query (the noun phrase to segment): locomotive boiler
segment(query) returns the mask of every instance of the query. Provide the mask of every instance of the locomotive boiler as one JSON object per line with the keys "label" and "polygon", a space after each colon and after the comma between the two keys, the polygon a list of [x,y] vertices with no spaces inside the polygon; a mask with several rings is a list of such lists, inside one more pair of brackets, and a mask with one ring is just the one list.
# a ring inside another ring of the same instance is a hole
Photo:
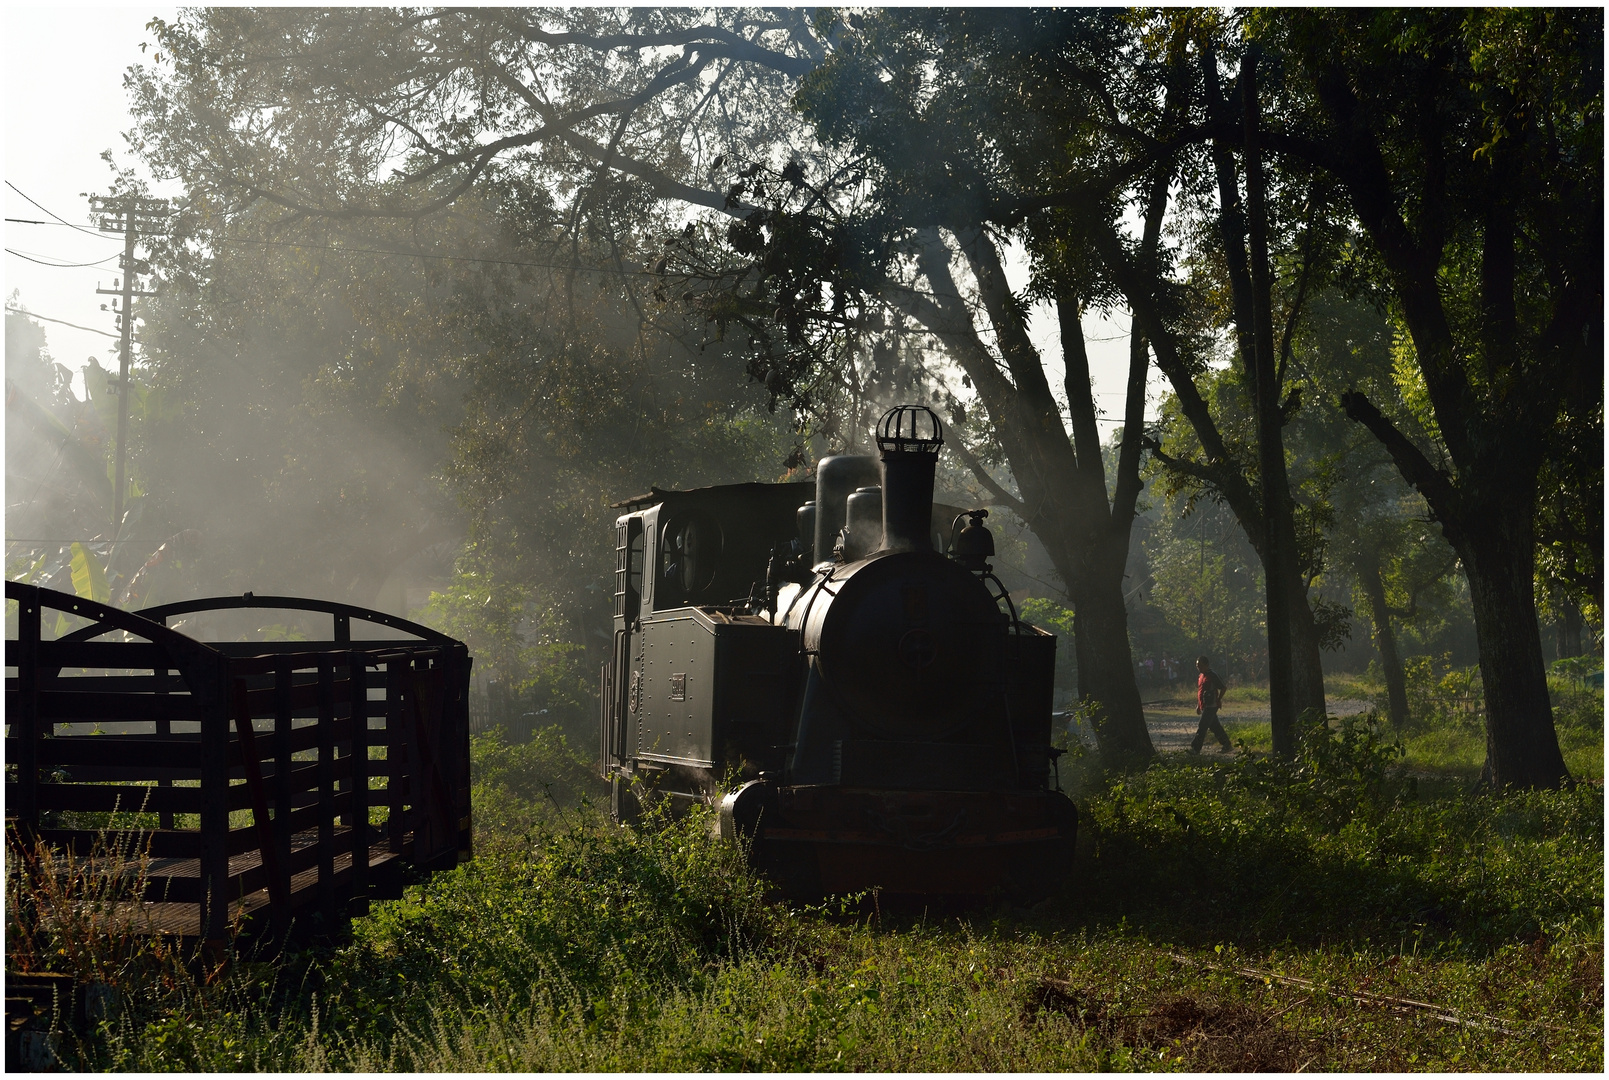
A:
{"label": "locomotive boiler", "polygon": [[934,505],[932,487],[944,433],[936,415],[921,406],[901,406],[886,413],[875,432],[879,457],[841,455],[821,459],[814,483],[745,484],[652,493],[620,504],[612,656],[601,674],[601,763],[617,820],[630,820],[647,797],[719,803],[722,836],[745,839],[752,860],[788,897],[804,899],[874,888],[899,897],[1032,897],[1048,892],[1070,867],[1077,820],[1075,807],[1053,784],[1051,722],[1055,637],[1022,621],[987,561],[994,551],[984,511]]}

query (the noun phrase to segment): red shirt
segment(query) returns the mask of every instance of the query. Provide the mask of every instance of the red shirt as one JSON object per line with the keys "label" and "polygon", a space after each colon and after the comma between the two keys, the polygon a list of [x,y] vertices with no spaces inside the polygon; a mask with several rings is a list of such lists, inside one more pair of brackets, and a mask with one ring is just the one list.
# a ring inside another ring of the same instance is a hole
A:
{"label": "red shirt", "polygon": [[1217,673],[1210,671],[1198,675],[1198,709],[1216,711],[1219,703],[1219,693],[1227,688]]}

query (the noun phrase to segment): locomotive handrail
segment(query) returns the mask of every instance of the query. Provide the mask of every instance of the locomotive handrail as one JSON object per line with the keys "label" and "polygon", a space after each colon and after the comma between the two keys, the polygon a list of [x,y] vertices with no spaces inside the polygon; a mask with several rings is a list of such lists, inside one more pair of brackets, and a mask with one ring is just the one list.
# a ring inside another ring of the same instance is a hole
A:
{"label": "locomotive handrail", "polygon": [[[329,614],[335,617],[336,642],[348,643],[350,639],[350,620],[355,619],[408,633],[434,645],[451,646],[459,644],[456,640],[441,632],[404,618],[349,604],[312,598],[281,596],[259,596],[249,592],[239,596],[220,596],[186,600],[141,609],[133,614],[161,625],[171,616],[203,611],[253,608],[287,610],[303,610]],[[74,632],[61,640],[86,640],[106,632],[91,625]],[[343,619],[346,633],[346,642],[342,639]]]}

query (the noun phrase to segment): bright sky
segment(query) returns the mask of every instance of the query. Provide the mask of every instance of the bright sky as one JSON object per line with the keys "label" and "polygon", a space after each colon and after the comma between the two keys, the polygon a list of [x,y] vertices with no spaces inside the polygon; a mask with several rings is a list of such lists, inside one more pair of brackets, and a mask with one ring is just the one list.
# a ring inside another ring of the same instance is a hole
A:
{"label": "bright sky", "polygon": [[[153,16],[173,17],[177,9],[149,7],[49,7],[6,4],[3,17],[5,217],[49,221],[53,214],[77,225],[87,225],[87,201],[80,192],[105,193],[112,173],[98,155],[110,147],[121,164],[131,164],[120,134],[130,126],[121,83],[125,68],[141,59],[140,44],[150,39],[143,26]],[[111,289],[122,247],[121,237],[91,235],[58,225],[30,225],[5,222],[4,291],[8,307],[17,302],[36,315],[88,327],[101,333],[44,322],[51,355],[76,371],[93,355],[105,366],[115,366],[116,346],[113,313],[99,309],[113,298],[95,294],[96,285]],[[23,256],[54,263],[100,263],[96,265],[66,268],[41,266]],[[158,187],[156,195],[175,194]]]}
{"label": "bright sky", "polygon": [[[121,79],[127,67],[142,60],[140,44],[151,40],[144,26],[153,17],[174,18],[177,9],[141,6],[69,7],[5,4],[3,15],[5,218],[51,221],[55,215],[77,225],[87,225],[87,202],[80,193],[105,193],[112,173],[99,155],[110,147],[120,165],[136,165],[120,134],[131,126]],[[112,288],[122,244],[120,237],[89,235],[61,225],[31,225],[7,221],[5,225],[4,293],[8,307],[17,302],[39,318],[59,321],[44,323],[50,350],[56,360],[77,371],[93,355],[106,367],[115,366],[115,327],[109,296],[95,294],[96,287]],[[1085,325],[1098,402],[1106,417],[1103,435],[1122,415],[1125,394],[1128,316],[1121,312],[1112,323],[1091,319]],[[1061,384],[1059,334],[1053,312],[1043,304],[1034,310],[1031,332],[1052,366],[1052,385]],[[1007,272],[1014,287],[1026,281],[1026,266],[1014,259]],[[176,185],[156,185],[155,195],[178,195]],[[1160,384],[1153,368],[1150,396],[1154,401]],[[39,262],[96,265],[64,267],[46,266]]]}

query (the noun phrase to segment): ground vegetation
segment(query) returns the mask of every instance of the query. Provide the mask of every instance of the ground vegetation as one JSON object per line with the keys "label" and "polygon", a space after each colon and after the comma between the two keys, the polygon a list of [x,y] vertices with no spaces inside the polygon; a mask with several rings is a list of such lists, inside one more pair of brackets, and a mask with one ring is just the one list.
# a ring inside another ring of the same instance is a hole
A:
{"label": "ground vegetation", "polygon": [[[59,1030],[56,1051],[73,1068],[169,1070],[981,1070],[1015,1069],[1282,1070],[1594,1069],[1602,1056],[1602,791],[1593,783],[1558,791],[1468,794],[1481,757],[1439,762],[1362,720],[1305,728],[1293,758],[1254,753],[1213,765],[1166,755],[1146,771],[1108,778],[1095,768],[1063,771],[1080,789],[1083,829],[1069,886],[1032,909],[886,910],[871,896],[808,909],[776,906],[733,848],[712,840],[703,813],[621,829],[601,822],[593,770],[556,729],[519,744],[489,734],[475,743],[477,859],[376,907],[347,934],[268,959],[243,948],[224,967],[204,967],[86,919],[111,893],[91,865],[8,858],[8,961],[15,969],[64,971],[103,987],[89,1028]],[[1269,744],[1267,724],[1242,741]]]}

